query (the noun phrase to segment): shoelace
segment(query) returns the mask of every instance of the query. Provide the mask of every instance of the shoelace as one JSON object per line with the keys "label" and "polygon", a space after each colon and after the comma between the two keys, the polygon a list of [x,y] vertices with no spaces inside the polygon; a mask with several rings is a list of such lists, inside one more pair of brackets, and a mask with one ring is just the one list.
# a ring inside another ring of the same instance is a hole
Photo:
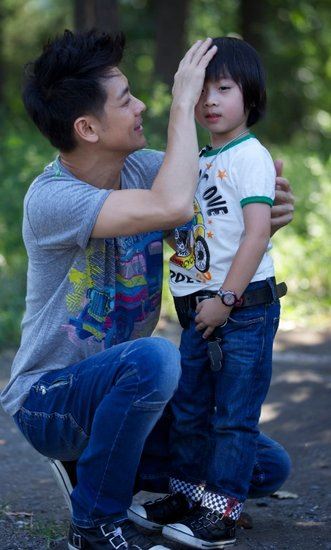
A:
{"label": "shoelace", "polygon": [[159,498],[152,501],[150,500],[145,502],[145,505],[149,505],[158,503],[163,502],[170,498],[170,497],[174,495],[171,494],[168,494],[163,497],[159,497]]}
{"label": "shoelace", "polygon": [[164,497],[159,498],[154,501],[149,501],[144,504],[147,505],[153,505],[158,504],[162,508],[165,503],[165,511],[170,510],[174,508],[178,502],[179,497],[175,494],[169,494]]}

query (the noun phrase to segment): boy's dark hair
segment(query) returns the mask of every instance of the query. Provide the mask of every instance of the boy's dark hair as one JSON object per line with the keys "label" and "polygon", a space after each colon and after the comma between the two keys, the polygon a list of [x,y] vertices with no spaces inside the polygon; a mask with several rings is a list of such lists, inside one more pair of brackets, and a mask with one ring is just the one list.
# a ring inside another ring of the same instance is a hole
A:
{"label": "boy's dark hair", "polygon": [[218,80],[222,77],[231,77],[239,86],[242,90],[245,110],[248,114],[247,125],[249,127],[256,123],[264,115],[266,107],[266,98],[265,75],[263,67],[259,57],[255,49],[246,42],[240,39],[229,37],[221,37],[213,39],[212,45],[216,45],[218,49],[215,55],[210,62],[206,71],[206,81],[214,81]]}
{"label": "boy's dark hair", "polygon": [[76,146],[73,124],[75,120],[84,114],[101,114],[107,98],[106,91],[102,84],[102,79],[108,77],[111,69],[118,66],[122,58],[125,41],[123,33],[113,36],[92,30],[84,33],[76,33],[66,30],[62,35],[47,43],[44,47],[43,52],[34,62],[27,65],[23,93],[23,100],[27,111],[40,131],[47,137],[53,146],[65,152],[71,152]]}

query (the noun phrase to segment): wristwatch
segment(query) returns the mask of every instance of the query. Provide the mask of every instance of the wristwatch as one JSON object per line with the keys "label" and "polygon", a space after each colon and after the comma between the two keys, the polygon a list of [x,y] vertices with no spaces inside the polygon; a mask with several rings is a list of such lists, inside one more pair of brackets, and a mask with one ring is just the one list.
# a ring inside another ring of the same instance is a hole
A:
{"label": "wristwatch", "polygon": [[225,306],[232,307],[237,303],[241,301],[240,300],[239,301],[235,292],[230,290],[226,290],[221,287],[217,292],[217,294],[220,298],[222,302]]}

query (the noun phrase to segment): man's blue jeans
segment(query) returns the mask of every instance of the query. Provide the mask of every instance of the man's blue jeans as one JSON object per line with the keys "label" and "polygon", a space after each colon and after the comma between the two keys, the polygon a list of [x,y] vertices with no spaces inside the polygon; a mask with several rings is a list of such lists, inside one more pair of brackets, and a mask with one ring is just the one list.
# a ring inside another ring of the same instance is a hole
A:
{"label": "man's blue jeans", "polygon": [[[172,401],[172,409],[174,417],[173,426],[170,433],[170,445],[172,456],[172,477],[197,484],[206,483],[206,489],[211,492],[236,498],[241,502],[245,500],[249,494],[253,473],[256,475],[260,459],[257,453],[260,443],[263,447],[266,443],[265,437],[259,434],[258,424],[262,405],[269,389],[272,370],[272,347],[279,320],[280,309],[279,300],[270,304],[232,310],[227,325],[221,329],[221,348],[223,352],[223,365],[221,370],[215,372],[211,370],[207,352],[207,341],[202,338],[202,332],[196,331],[193,311],[189,328],[183,330],[180,348],[181,356],[182,374],[178,389]],[[249,284],[248,290],[265,286],[265,281]],[[274,291],[274,283],[270,279],[270,286]]]}
{"label": "man's blue jeans", "polygon": [[72,493],[73,522],[80,527],[93,527],[108,521],[115,521],[125,518],[127,509],[131,503],[136,474],[146,438],[163,412],[164,408],[176,389],[180,374],[180,355],[174,345],[162,338],[142,338],[133,342],[122,343],[69,367],[49,372],[33,385],[25,402],[14,418],[23,434],[36,450],[47,456],[65,461],[77,460],[77,484]]}

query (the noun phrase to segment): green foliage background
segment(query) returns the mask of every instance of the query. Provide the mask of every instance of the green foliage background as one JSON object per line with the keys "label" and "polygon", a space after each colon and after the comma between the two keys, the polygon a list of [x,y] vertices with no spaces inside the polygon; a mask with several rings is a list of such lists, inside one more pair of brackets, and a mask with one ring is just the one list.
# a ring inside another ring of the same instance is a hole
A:
{"label": "green foliage background", "polygon": [[[295,218],[292,224],[274,237],[274,254],[278,279],[285,279],[289,287],[288,297],[284,300],[283,317],[288,323],[324,325],[331,317],[331,291],[329,234],[331,203],[329,139],[331,132],[330,100],[331,54],[330,12],[327,0],[318,0],[313,4],[301,0],[293,1],[268,0],[265,4],[265,25],[261,30],[265,45],[261,52],[268,74],[269,108],[268,117],[253,130],[269,148],[275,158],[282,158],[285,163],[285,174],[290,180],[297,200]],[[26,271],[26,257],[21,236],[22,206],[24,194],[33,179],[56,154],[26,118],[20,98],[20,84],[23,64],[37,55],[48,36],[72,26],[72,6],[67,0],[3,0],[2,39],[2,55],[6,73],[3,102],[0,111],[2,134],[0,146],[0,347],[16,346],[19,340],[20,322],[24,306]],[[148,109],[144,124],[151,148],[163,149],[166,142],[167,115],[170,102],[170,94],[166,86],[153,78],[153,58],[155,47],[153,24],[148,9],[148,0],[120,0],[121,18],[129,41],[123,70],[128,74],[134,93],[146,102]],[[187,26],[188,43],[208,34],[213,36],[239,32],[238,12],[240,0],[193,0]],[[164,313],[173,316],[173,310],[165,279],[164,294]],[[208,136],[199,130],[201,145],[206,143]]]}

